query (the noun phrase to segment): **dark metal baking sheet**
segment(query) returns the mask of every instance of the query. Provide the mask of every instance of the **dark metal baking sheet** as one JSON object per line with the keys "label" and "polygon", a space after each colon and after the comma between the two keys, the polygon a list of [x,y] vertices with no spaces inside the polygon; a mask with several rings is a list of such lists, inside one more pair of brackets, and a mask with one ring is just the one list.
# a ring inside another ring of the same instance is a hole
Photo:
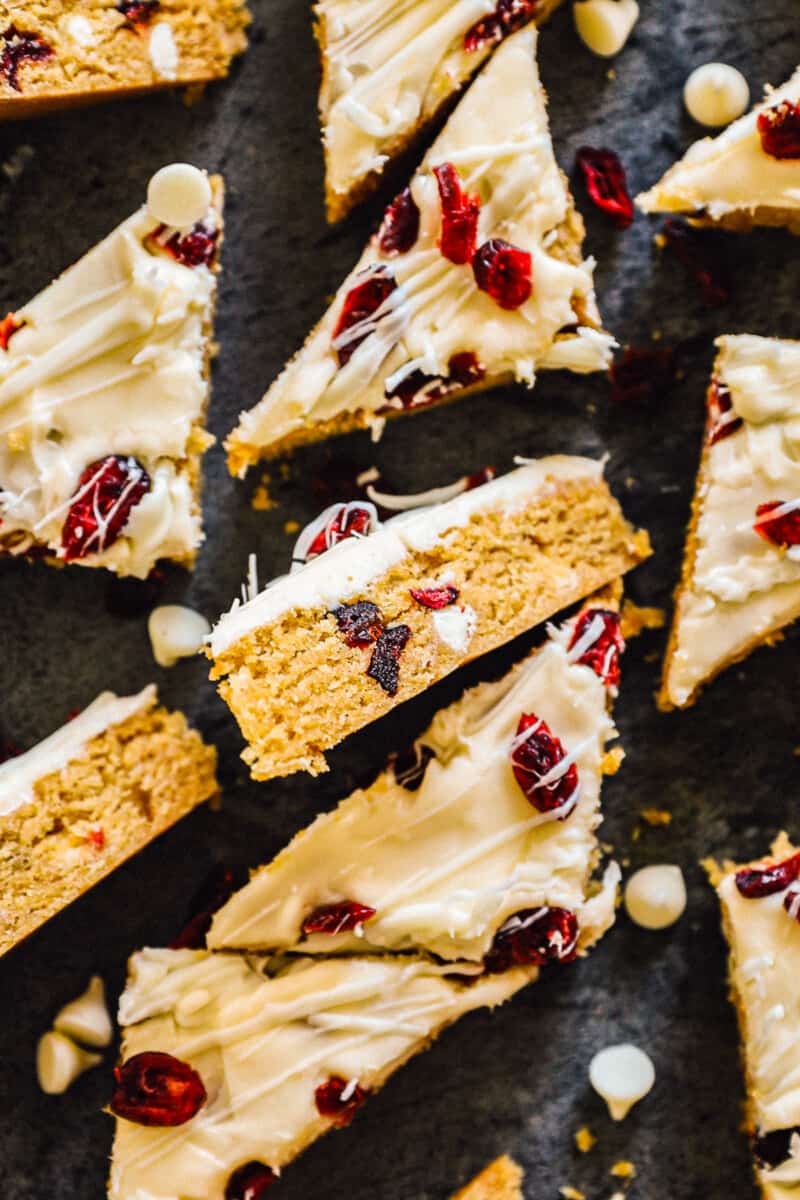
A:
{"label": "dark metal baking sheet", "polygon": [[[678,861],[691,888],[688,914],[673,931],[648,935],[624,918],[585,964],[551,973],[500,1012],[466,1019],[394,1079],[348,1130],[323,1139],[284,1175],[282,1197],[442,1200],[499,1151],[512,1151],[527,1169],[526,1195],[549,1200],[568,1182],[600,1200],[615,1191],[609,1168],[619,1156],[633,1160],[639,1173],[630,1194],[643,1200],[746,1200],[754,1195],[739,1121],[742,1090],[715,901],[696,863],[704,853],[756,855],[782,825],[799,834],[796,682],[800,645],[796,630],[775,650],[763,650],[719,680],[686,715],[659,716],[652,701],[664,635],[647,634],[630,647],[617,713],[628,760],[605,788],[605,837],[633,867],[654,861]],[[198,660],[161,672],[151,660],[144,617],[123,619],[108,610],[116,591],[102,572],[4,563],[0,569],[0,731],[29,747],[105,687],[128,692],[155,678],[166,701],[183,706],[220,748],[225,795],[221,811],[198,811],[0,962],[0,1192],[11,1200],[100,1200],[113,1125],[99,1110],[108,1095],[110,1067],[90,1072],[63,1098],[42,1096],[34,1077],[34,1045],[56,1011],[99,970],[116,1000],[128,952],[143,944],[163,944],[183,920],[191,895],[217,861],[245,864],[269,858],[298,828],[378,770],[388,750],[409,741],[464,684],[498,671],[521,653],[532,637],[466,670],[356,737],[333,755],[328,776],[251,784],[239,761],[240,737]],[[318,68],[305,0],[256,0],[252,47],[228,80],[190,108],[170,94],[0,129],[0,305],[20,305],[138,204],[152,170],[179,157],[225,172],[228,187],[226,242],[211,427],[220,439],[294,351],[354,260],[381,207],[362,208],[340,229],[328,230],[322,214],[322,167],[315,108]],[[376,464],[388,489],[407,491],[439,484],[488,462],[507,470],[515,453],[609,453],[609,474],[631,517],[650,528],[657,553],[629,582],[638,602],[667,604],[676,578],[703,420],[703,393],[717,332],[739,331],[798,336],[799,244],[778,231],[725,240],[736,293],[719,311],[706,309],[678,263],[658,257],[647,218],[620,235],[590,208],[578,183],[605,322],[623,341],[645,344],[655,330],[669,343],[689,341],[684,376],[667,396],[646,406],[612,407],[604,380],[551,373],[530,393],[514,387],[395,423],[377,447],[359,435],[297,454],[287,478],[272,470],[276,509],[256,513],[249,502],[259,471],[243,485],[228,478],[219,447],[207,455],[205,504],[208,539],[194,577],[168,572],[162,596],[187,601],[213,618],[237,591],[252,550],[265,577],[284,568],[291,542],[283,522],[309,520],[327,500],[319,479]],[[697,132],[682,112],[680,89],[690,67],[715,58],[742,67],[753,88],[786,78],[798,60],[797,0],[743,6],[738,0],[642,0],[643,17],[614,67],[588,54],[573,34],[568,3],[541,35],[540,54],[558,157],[569,171],[580,144],[609,145],[623,155],[634,190],[651,183]],[[631,1039],[649,1051],[657,1067],[656,1089],[621,1126],[614,1126],[587,1084],[588,1060],[605,1043]],[[641,807],[672,809],[673,824],[632,837]],[[600,1139],[589,1155],[577,1155],[572,1134],[586,1122]]]}

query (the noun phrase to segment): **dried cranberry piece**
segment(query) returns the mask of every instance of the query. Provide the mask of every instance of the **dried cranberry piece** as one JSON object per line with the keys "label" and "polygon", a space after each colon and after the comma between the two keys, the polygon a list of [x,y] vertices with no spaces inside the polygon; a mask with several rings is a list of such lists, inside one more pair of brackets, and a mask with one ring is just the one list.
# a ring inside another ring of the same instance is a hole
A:
{"label": "dried cranberry piece", "polygon": [[407,254],[415,244],[419,235],[420,211],[409,187],[406,187],[387,208],[377,236],[378,246],[382,253],[389,255]]}
{"label": "dried cranberry piece", "polygon": [[663,224],[662,235],[666,243],[699,286],[704,303],[710,307],[717,307],[726,303],[730,297],[731,286],[727,262],[723,259],[718,243],[712,240],[713,236],[674,219],[669,219]]}
{"label": "dried cranberry piece", "polygon": [[195,1116],[207,1099],[205,1088],[199,1075],[190,1065],[164,1052],[144,1052],[136,1055],[114,1069],[115,1086],[110,1103],[110,1110],[117,1116],[144,1126],[172,1127],[185,1124]]}
{"label": "dried cranberry piece", "polygon": [[349,1082],[338,1076],[332,1076],[324,1083],[318,1086],[315,1091],[315,1102],[320,1115],[332,1121],[335,1126],[342,1127],[349,1125],[368,1097],[369,1092],[353,1081]]}
{"label": "dried cranberry piece", "polygon": [[520,718],[511,751],[511,764],[516,781],[531,804],[540,812],[552,812],[566,804],[576,795],[579,781],[577,768],[574,762],[563,768],[558,767],[568,757],[561,742],[551,731],[545,722],[534,714],[523,714]]}
{"label": "dried cranberry piece", "polygon": [[746,898],[762,898],[785,890],[789,885],[797,880],[800,873],[800,851],[789,858],[780,863],[762,867],[745,867],[736,872],[735,879],[736,886],[741,895]]}
{"label": "dried cranberry piece", "polygon": [[730,392],[727,386],[714,376],[711,382],[707,395],[707,413],[706,442],[710,446],[734,433],[743,426],[742,418],[738,417],[733,409]]}
{"label": "dried cranberry piece", "polygon": [[558,907],[522,910],[507,920],[495,935],[492,946],[483,961],[487,973],[498,973],[515,966],[535,965],[542,966],[551,961],[564,962],[572,961],[576,957],[579,928],[575,914],[570,910]]}
{"label": "dried cranberry piece", "polygon": [[389,696],[396,695],[399,684],[399,664],[401,655],[411,635],[411,630],[407,625],[399,624],[384,629],[374,647],[367,672],[368,676],[376,681]]}
{"label": "dried cranberry piece", "polygon": [[[359,345],[374,331],[375,323],[370,321],[397,287],[394,277],[386,266],[379,264],[362,271],[344,298],[342,309],[332,335],[332,341],[340,367],[346,365]],[[342,341],[343,335],[350,331],[351,335]]]}
{"label": "dried cranberry piece", "polygon": [[418,790],[424,779],[428,763],[436,756],[434,752],[428,745],[415,743],[405,751],[391,756],[389,765],[398,784],[408,791],[414,791]]}
{"label": "dried cranberry piece", "polygon": [[617,688],[620,681],[620,655],[625,651],[625,643],[621,631],[619,614],[612,610],[597,608],[590,608],[583,611],[576,620],[568,650],[573,650],[594,632],[594,637],[575,661],[579,664],[590,666],[609,688]]}
{"label": "dried cranberry piece", "polygon": [[275,1181],[277,1177],[270,1167],[257,1160],[251,1160],[238,1168],[230,1175],[224,1193],[224,1200],[258,1200]]}
{"label": "dried cranberry piece", "polygon": [[117,9],[126,19],[125,24],[132,29],[147,24],[155,13],[160,7],[160,0],[118,0]]}
{"label": "dried cranberry piece", "polygon": [[759,1134],[754,1138],[753,1147],[754,1158],[758,1166],[763,1169],[777,1168],[790,1157],[792,1138],[800,1135],[800,1125],[786,1129],[771,1131],[765,1134]]}
{"label": "dried cranberry piece", "polygon": [[667,346],[656,349],[637,349],[627,345],[621,357],[614,361],[609,369],[609,376],[612,386],[611,400],[615,403],[632,403],[663,398],[674,383],[676,377],[677,363],[674,348]]}
{"label": "dried cranberry piece", "polygon": [[0,57],[0,72],[10,87],[16,91],[21,91],[18,76],[21,65],[26,61],[44,61],[54,56],[54,49],[38,34],[20,30],[12,23],[0,36],[4,44]]}
{"label": "dried cranberry piece", "polygon": [[535,15],[539,6],[539,0],[498,0],[495,9],[473,25],[464,36],[464,48],[469,53],[483,48],[487,45],[499,42],[505,37],[519,29]]}
{"label": "dried cranberry piece", "polygon": [[133,509],[150,489],[151,481],[143,466],[132,456],[111,455],[90,464],[83,472],[62,529],[61,538],[64,559],[69,562],[90,554],[103,552],[117,540],[128,521]]}
{"label": "dried cranberry piece", "polygon": [[180,264],[192,268],[203,266],[211,267],[215,261],[220,231],[201,220],[187,233],[182,235],[176,231],[165,242],[159,240],[167,230],[167,226],[160,224],[149,236],[149,241],[168,253]]}
{"label": "dried cranberry piece", "polygon": [[485,369],[471,350],[452,355],[448,363],[448,376],[431,376],[418,369],[406,376],[385,393],[388,399],[400,398],[404,409],[420,406],[442,398],[452,392],[468,386],[481,380],[485,374]]}
{"label": "dried cranberry piece", "polygon": [[224,905],[239,885],[240,881],[232,869],[220,866],[204,883],[195,896],[191,906],[192,915],[182,930],[169,944],[169,949],[204,949],[206,945],[206,935],[211,926],[214,914]]}
{"label": "dried cranberry piece", "polygon": [[354,536],[366,536],[373,530],[375,518],[374,509],[354,504],[342,503],[313,539],[305,553],[304,562],[316,557],[330,549],[341,541]]}
{"label": "dried cranberry piece", "polygon": [[757,126],[763,150],[769,156],[779,160],[794,159],[800,158],[800,105],[787,99],[759,114],[757,121]]}
{"label": "dried cranberry piece", "polygon": [[467,476],[466,484],[466,490],[471,490],[476,487],[480,486],[494,479],[496,475],[496,469],[492,466],[487,466]]}
{"label": "dried cranberry piece", "polygon": [[529,253],[499,238],[492,238],[479,247],[472,258],[472,269],[478,288],[488,294],[504,310],[514,310],[527,301],[532,292],[532,259]]}
{"label": "dried cranberry piece", "polygon": [[783,900],[783,907],[794,920],[800,922],[800,885],[793,883],[787,890]]}
{"label": "dried cranberry piece", "polygon": [[785,501],[776,500],[757,505],[756,511],[757,521],[753,524],[754,531],[767,541],[780,546],[791,546],[800,544],[800,503],[792,502],[793,506],[789,507]]}
{"label": "dried cranberry piece", "polygon": [[359,601],[352,604],[341,605],[333,611],[339,630],[344,636],[347,645],[351,647],[366,647],[378,641],[385,628],[380,609],[374,603],[367,601]]}
{"label": "dried cranberry piece", "polygon": [[452,585],[438,586],[424,589],[410,589],[410,594],[416,602],[429,609],[440,610],[455,603],[459,595],[459,590]]}
{"label": "dried cranberry piece", "polygon": [[303,921],[301,928],[304,935],[319,933],[333,935],[353,931],[376,914],[375,908],[350,900],[345,900],[320,906],[313,910]]}
{"label": "dried cranberry piece", "polygon": [[24,320],[18,321],[14,313],[10,313],[0,321],[0,348],[5,351],[8,350],[9,343],[14,334],[22,328],[25,324]]}
{"label": "dried cranberry piece", "polygon": [[432,169],[437,181],[441,204],[442,230],[439,245],[443,256],[455,264],[463,265],[471,261],[476,249],[477,229],[480,210],[480,198],[476,195],[466,195],[462,190],[460,178],[456,169],[451,163],[444,163]]}
{"label": "dried cranberry piece", "polygon": [[98,851],[102,851],[105,847],[106,841],[106,836],[102,826],[89,830],[86,836],[86,842]]}
{"label": "dried cranberry piece", "polygon": [[615,227],[621,230],[628,228],[632,223],[634,215],[634,205],[628,190],[624,167],[616,153],[606,148],[597,149],[585,146],[577,151],[576,162],[584,177],[588,194],[594,205],[609,215]]}

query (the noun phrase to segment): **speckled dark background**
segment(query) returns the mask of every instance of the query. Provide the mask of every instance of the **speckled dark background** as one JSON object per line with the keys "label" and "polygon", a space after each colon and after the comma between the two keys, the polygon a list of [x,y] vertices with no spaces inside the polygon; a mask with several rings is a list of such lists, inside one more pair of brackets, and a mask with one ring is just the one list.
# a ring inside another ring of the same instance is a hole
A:
{"label": "speckled dark background", "polygon": [[[281,1197],[319,1200],[443,1200],[498,1152],[511,1151],[525,1166],[530,1200],[554,1200],[567,1182],[602,1200],[615,1191],[609,1168],[620,1156],[634,1160],[639,1175],[629,1194],[642,1200],[742,1200],[752,1197],[747,1149],[738,1129],[742,1094],[733,1015],[727,1004],[716,904],[696,862],[708,852],[755,856],[783,824],[798,835],[795,684],[800,653],[795,630],[778,651],[762,650],[718,681],[688,714],[660,716],[652,701],[664,636],[648,633],[629,648],[617,716],[627,753],[625,768],[605,785],[605,837],[632,868],[661,860],[681,863],[690,889],[689,912],[674,930],[651,935],[624,917],[587,962],[547,976],[498,1013],[467,1018],[393,1080],[349,1129],[323,1139],[283,1176]],[[388,751],[409,741],[467,683],[500,671],[532,643],[532,636],[471,667],[357,736],[331,756],[332,771],[322,778],[250,783],[239,761],[241,737],[198,660],[161,672],[150,657],[145,618],[123,619],[109,612],[110,582],[103,572],[6,563],[0,569],[0,735],[28,748],[108,686],[124,694],[156,679],[165,701],[184,707],[220,749],[225,795],[221,812],[198,811],[0,962],[0,1194],[11,1200],[100,1200],[113,1125],[99,1110],[108,1096],[111,1064],[84,1075],[66,1097],[44,1097],[34,1081],[34,1046],[57,1010],[99,970],[115,1002],[130,950],[167,941],[182,923],[192,894],[217,861],[250,864],[267,859],[317,813],[375,774]],[[318,71],[308,4],[297,0],[257,0],[251,49],[230,78],[190,109],[172,94],[0,129],[0,309],[18,307],[140,203],[150,172],[178,157],[224,172],[228,183],[227,227],[211,426],[220,440],[295,350],[354,260],[392,188],[333,232],[324,225],[316,103]],[[578,182],[605,323],[623,343],[693,339],[682,378],[667,396],[642,406],[611,406],[605,380],[559,373],[543,377],[534,394],[511,388],[396,422],[376,448],[361,434],[301,453],[271,487],[279,507],[263,513],[249,507],[258,471],[243,485],[228,478],[219,447],[206,456],[206,543],[194,578],[168,571],[161,599],[186,601],[213,618],[228,605],[255,550],[263,578],[284,569],[291,542],[283,522],[309,519],[331,498],[319,491],[319,477],[378,464],[387,490],[412,491],[448,481],[488,462],[505,471],[516,453],[609,453],[609,475],[631,518],[649,527],[657,554],[630,579],[629,592],[640,603],[667,605],[676,579],[703,418],[703,392],[717,332],[798,335],[799,245],[779,231],[723,240],[736,286],[730,304],[706,310],[679,263],[654,251],[651,222],[641,217],[622,235],[591,209]],[[580,144],[609,145],[622,155],[634,191],[646,186],[699,133],[681,110],[681,86],[690,67],[715,58],[742,68],[754,91],[788,76],[797,61],[797,0],[743,6],[739,0],[642,0],[643,17],[613,70],[580,46],[566,5],[541,35],[540,51],[557,155],[569,172]],[[657,1066],[656,1089],[621,1126],[614,1126],[587,1082],[588,1061],[596,1048],[629,1038],[648,1050]],[[673,825],[633,836],[641,807],[672,809]],[[590,1155],[577,1155],[572,1134],[586,1122],[600,1139]]]}

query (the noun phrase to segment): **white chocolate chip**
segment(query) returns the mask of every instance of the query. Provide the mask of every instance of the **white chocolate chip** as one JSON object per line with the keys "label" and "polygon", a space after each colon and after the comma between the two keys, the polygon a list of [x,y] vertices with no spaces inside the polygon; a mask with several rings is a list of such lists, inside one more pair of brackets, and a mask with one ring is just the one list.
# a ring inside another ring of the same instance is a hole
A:
{"label": "white chocolate chip", "polygon": [[148,186],[147,201],[150,217],[164,225],[188,229],[207,215],[212,199],[212,191],[207,175],[189,163],[174,163],[162,168],[153,175]]}
{"label": "white chocolate chip", "polygon": [[625,890],[624,903],[629,916],[638,925],[649,930],[661,930],[675,923],[685,911],[687,900],[686,887],[680,867],[666,864],[657,864],[640,869],[629,878]]}
{"label": "white chocolate chip", "polygon": [[80,15],[75,15],[69,18],[67,26],[67,31],[70,37],[79,45],[84,48],[94,45],[97,40],[92,26],[88,19]]}
{"label": "white chocolate chip", "polygon": [[615,1121],[622,1121],[635,1103],[649,1093],[655,1081],[655,1073],[652,1061],[646,1053],[632,1044],[621,1044],[608,1047],[597,1053],[592,1059],[589,1070],[590,1081],[594,1089],[607,1103],[610,1114]]}
{"label": "white chocolate chip", "polygon": [[594,53],[602,57],[613,57],[623,48],[639,16],[639,7],[636,0],[577,0],[572,11],[576,29],[584,44]]}
{"label": "white chocolate chip", "polygon": [[55,1030],[77,1041],[93,1047],[106,1047],[111,1043],[113,1033],[111,1020],[106,1005],[103,980],[98,976],[93,976],[85,992],[62,1008],[55,1018],[54,1025]]}
{"label": "white chocolate chip", "polygon": [[190,608],[177,605],[166,605],[155,608],[148,619],[148,631],[154,656],[158,664],[163,667],[171,667],[181,658],[191,656],[199,652],[205,638],[210,632],[210,625],[204,616]]}
{"label": "white chocolate chip", "polygon": [[37,1078],[42,1091],[49,1095],[63,1094],[79,1075],[102,1062],[102,1056],[82,1049],[75,1044],[70,1038],[56,1031],[50,1031],[41,1037],[37,1045],[36,1060]]}
{"label": "white chocolate chip", "polygon": [[460,654],[466,653],[477,624],[477,615],[472,607],[467,605],[462,607],[455,605],[433,612],[433,624],[439,638],[453,651]]}
{"label": "white chocolate chip", "polygon": [[160,22],[153,27],[149,40],[149,55],[153,68],[158,75],[167,80],[174,80],[177,75],[179,56],[173,32],[171,26],[165,22]]}
{"label": "white chocolate chip", "polygon": [[700,124],[710,127],[724,126],[741,116],[748,108],[750,97],[747,81],[738,69],[724,63],[712,62],[696,68],[687,78],[683,92],[685,106],[691,117]]}

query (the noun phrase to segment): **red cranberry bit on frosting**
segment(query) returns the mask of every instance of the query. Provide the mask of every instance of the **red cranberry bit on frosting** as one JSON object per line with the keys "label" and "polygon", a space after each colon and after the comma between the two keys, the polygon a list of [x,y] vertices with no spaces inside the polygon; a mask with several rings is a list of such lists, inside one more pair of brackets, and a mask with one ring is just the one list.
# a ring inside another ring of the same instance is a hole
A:
{"label": "red cranberry bit on frosting", "polygon": [[169,254],[182,265],[192,268],[203,266],[210,267],[215,263],[219,231],[201,220],[187,233],[182,235],[177,231],[164,241],[163,238],[169,227],[161,224],[149,235],[148,240]]}
{"label": "red cranberry bit on frosting", "polygon": [[333,611],[339,630],[344,636],[346,644],[351,647],[367,647],[378,641],[385,629],[380,609],[374,603],[367,601],[359,601],[352,604],[341,605]]}
{"label": "red cranberry bit on frosting", "polygon": [[539,0],[498,0],[495,9],[473,25],[464,36],[464,48],[469,53],[481,49],[490,44],[497,43],[526,24],[535,14],[539,6]]}
{"label": "red cranberry bit on frosting", "polygon": [[720,244],[712,240],[714,235],[696,229],[675,219],[668,219],[663,225],[661,237],[683,265],[700,288],[703,301],[708,307],[717,307],[729,301],[731,288],[727,263],[723,258],[719,248]]}
{"label": "red cranberry bit on frosting", "polygon": [[354,536],[366,536],[372,532],[377,520],[376,510],[372,504],[344,503],[335,506],[336,511],[332,512],[329,518],[313,538],[305,552],[304,561],[316,557],[330,549],[341,541]]}
{"label": "red cranberry bit on frosting", "polygon": [[499,238],[492,238],[477,249],[472,259],[472,267],[475,281],[479,289],[485,292],[504,310],[516,310],[528,300],[532,292],[532,259],[529,253]]}
{"label": "red cranberry bit on frosting", "polygon": [[420,221],[420,212],[410,188],[406,187],[387,208],[384,214],[383,221],[377,235],[377,241],[380,251],[388,257],[406,253],[412,249],[418,238]]}
{"label": "red cranberry bit on frosting", "polygon": [[38,34],[19,30],[13,23],[0,36],[3,46],[0,56],[0,73],[10,87],[17,92],[22,90],[19,83],[19,69],[24,62],[45,61],[54,56],[54,49]]}
{"label": "red cranberry bit on frosting", "polygon": [[439,610],[454,604],[459,596],[459,590],[450,584],[443,586],[436,586],[423,589],[410,589],[410,594],[415,601],[424,607],[435,610]]}
{"label": "red cranberry bit on frosting", "polygon": [[320,906],[313,910],[304,920],[301,927],[303,935],[318,933],[332,935],[354,931],[376,914],[375,908],[350,900],[337,902]]}
{"label": "red cranberry bit on frosting", "polygon": [[240,883],[232,869],[223,867],[214,872],[197,893],[192,904],[192,916],[182,930],[169,944],[169,949],[204,949],[206,945],[206,935],[211,927],[213,916],[228,900]]}
{"label": "red cranberry bit on frosting", "polygon": [[591,667],[609,688],[617,688],[620,681],[620,655],[625,651],[625,643],[621,633],[620,618],[616,611],[599,608],[589,608],[580,614],[575,622],[568,648],[571,661]]}
{"label": "red cranberry bit on frosting", "polygon": [[460,178],[456,169],[451,163],[444,163],[432,169],[437,181],[441,205],[442,229],[439,245],[443,256],[455,264],[464,265],[472,259],[476,248],[478,219],[480,211],[480,198],[476,195],[466,195],[462,190]]}
{"label": "red cranberry bit on frosting", "polygon": [[368,1097],[369,1092],[353,1080],[349,1082],[338,1076],[333,1076],[324,1083],[318,1086],[315,1092],[315,1102],[320,1115],[332,1121],[335,1126],[342,1127],[349,1125]]}
{"label": "red cranberry bit on frosting", "polygon": [[277,1177],[270,1167],[257,1160],[251,1160],[238,1168],[232,1173],[227,1182],[224,1194],[224,1200],[260,1200],[268,1188],[275,1182]]}
{"label": "red cranberry bit on frosting", "polygon": [[783,900],[783,907],[794,920],[800,922],[800,885],[794,882],[787,890]]}
{"label": "red cranberry bit on frosting", "polygon": [[758,867],[745,867],[736,872],[735,879],[736,886],[741,895],[746,898],[760,898],[784,891],[797,880],[800,873],[800,851],[781,863]]}
{"label": "red cranberry bit on frosting", "polygon": [[359,273],[356,281],[345,296],[339,318],[332,334],[332,342],[340,367],[345,366],[361,343],[373,333],[382,315],[381,309],[397,286],[394,277],[387,267],[378,264]]}
{"label": "red cranberry bit on frosting", "polygon": [[368,676],[376,681],[389,696],[396,695],[399,684],[399,665],[401,655],[411,635],[411,630],[407,625],[399,624],[384,629],[374,647],[367,672]]}
{"label": "red cranberry bit on frosting", "polygon": [[[452,355],[448,363],[448,374],[444,376],[429,375],[418,369],[407,375],[392,387],[387,389],[385,393],[388,399],[399,399],[404,409],[417,408],[446,396],[481,380],[485,375],[485,370],[473,351],[465,351]],[[381,412],[389,411],[394,406],[388,405]]]}
{"label": "red cranberry bit on frosting", "polygon": [[101,553],[111,546],[121,534],[134,508],[151,488],[151,481],[143,466],[132,456],[110,455],[87,466],[79,480],[77,489],[62,529],[61,538],[63,557],[66,561],[78,560],[91,553]]}
{"label": "red cranberry bit on frosting", "polygon": [[551,961],[570,962],[576,957],[579,930],[575,914],[570,910],[557,907],[522,910],[508,919],[496,934],[491,948],[484,959],[485,969],[490,973],[498,973],[516,966],[542,966]]}
{"label": "red cranberry bit on frosting", "polygon": [[156,1052],[145,1052],[136,1055],[114,1069],[115,1086],[110,1103],[110,1110],[117,1116],[143,1126],[172,1127],[183,1125],[195,1116],[207,1099],[205,1088],[199,1075],[190,1065],[166,1053]]}
{"label": "red cranberry bit on frosting", "polygon": [[733,409],[730,392],[727,386],[714,376],[711,382],[707,395],[707,414],[706,443],[710,446],[726,438],[740,429],[743,424],[742,418],[738,417]]}
{"label": "red cranberry bit on frosting", "polygon": [[762,148],[767,155],[778,160],[800,159],[800,105],[787,99],[759,114],[757,124]]}
{"label": "red cranberry bit on frosting", "polygon": [[0,321],[0,349],[7,351],[10,341],[14,334],[20,330],[25,324],[24,320],[18,321],[14,314],[10,313]]}
{"label": "red cranberry bit on frosting", "polygon": [[800,499],[788,502],[777,500],[759,504],[756,510],[757,519],[753,527],[755,532],[773,544],[786,547],[800,544]]}
{"label": "red cranberry bit on frosting", "polygon": [[577,768],[574,762],[570,762],[561,742],[551,731],[545,722],[534,714],[523,714],[520,718],[511,751],[511,762],[515,779],[532,806],[542,813],[553,812],[574,802],[561,819],[569,815],[576,800],[579,782]]}
{"label": "red cranberry bit on frosting", "polygon": [[624,168],[617,154],[609,149],[596,149],[586,146],[577,151],[576,162],[584,177],[588,194],[594,205],[609,216],[616,228],[623,230],[631,225],[634,215],[633,202],[629,193]]}

